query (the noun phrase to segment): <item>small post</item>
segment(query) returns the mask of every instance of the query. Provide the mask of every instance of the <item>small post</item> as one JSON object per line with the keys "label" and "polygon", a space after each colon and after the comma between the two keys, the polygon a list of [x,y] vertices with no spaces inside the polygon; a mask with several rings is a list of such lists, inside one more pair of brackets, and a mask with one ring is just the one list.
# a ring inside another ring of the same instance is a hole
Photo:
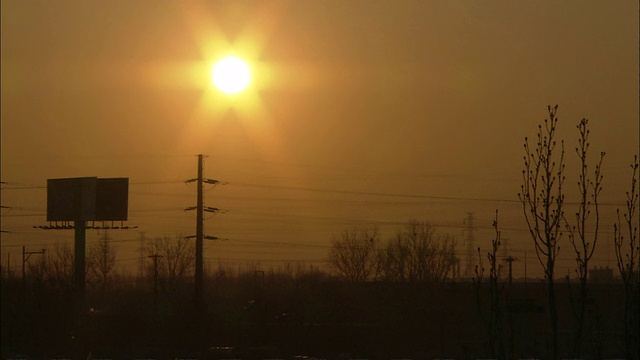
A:
{"label": "small post", "polygon": [[41,251],[36,251],[28,252],[27,253],[25,245],[22,248],[22,276],[23,290],[26,295],[26,269],[25,271],[26,263],[32,254],[41,254],[44,256],[46,249],[42,249]]}
{"label": "small post", "polygon": [[527,286],[527,254],[525,250],[524,253],[524,288],[526,294]]}

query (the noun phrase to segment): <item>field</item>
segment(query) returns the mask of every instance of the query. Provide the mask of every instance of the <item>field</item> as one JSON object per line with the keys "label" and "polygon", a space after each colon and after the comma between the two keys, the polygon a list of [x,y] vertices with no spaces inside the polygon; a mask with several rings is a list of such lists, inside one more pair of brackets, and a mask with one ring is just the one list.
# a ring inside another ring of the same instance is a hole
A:
{"label": "field", "polygon": [[[109,289],[88,288],[83,301],[79,300],[70,287],[65,288],[31,279],[24,284],[20,278],[4,278],[2,284],[2,358],[10,358],[22,353],[37,358],[192,358],[211,359],[234,358],[292,358],[296,357],[389,359],[394,358],[428,359],[437,358],[471,359],[489,357],[491,342],[499,337],[512,358],[544,358],[548,350],[549,323],[543,281],[514,282],[510,288],[505,282],[501,297],[502,331],[492,339],[486,321],[490,316],[488,285],[462,281],[439,283],[362,282],[357,283],[338,280],[318,271],[309,271],[296,274],[247,272],[232,276],[221,274],[207,276],[204,307],[200,312],[193,304],[193,289],[189,280],[170,286],[161,282],[155,294],[152,280],[120,277],[113,280]],[[593,284],[584,351],[586,358],[624,357],[623,335],[624,289],[620,283]],[[560,345],[561,354],[569,354],[573,340],[572,303],[574,284],[560,281],[558,285]]]}

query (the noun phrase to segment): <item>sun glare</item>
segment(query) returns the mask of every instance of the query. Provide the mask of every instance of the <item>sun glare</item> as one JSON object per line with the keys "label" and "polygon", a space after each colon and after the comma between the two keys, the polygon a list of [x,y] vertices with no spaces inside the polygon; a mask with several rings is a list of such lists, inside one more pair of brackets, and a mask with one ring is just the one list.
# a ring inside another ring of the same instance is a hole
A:
{"label": "sun glare", "polygon": [[249,84],[251,75],[248,65],[241,59],[233,56],[229,56],[222,59],[215,64],[212,71],[212,80],[215,86],[224,93],[231,94],[235,94],[247,88]]}

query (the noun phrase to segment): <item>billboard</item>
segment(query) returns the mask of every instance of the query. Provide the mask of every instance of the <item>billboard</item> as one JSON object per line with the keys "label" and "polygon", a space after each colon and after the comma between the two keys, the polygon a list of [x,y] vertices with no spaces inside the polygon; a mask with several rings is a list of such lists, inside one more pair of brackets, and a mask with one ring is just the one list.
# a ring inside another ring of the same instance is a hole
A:
{"label": "billboard", "polygon": [[97,177],[87,177],[83,178],[47,179],[47,221],[62,221],[91,220],[95,215],[95,201],[91,200],[96,192],[97,182]]}
{"label": "billboard", "polygon": [[84,177],[80,178],[47,179],[47,221],[109,221],[127,220],[128,200],[128,178],[115,178],[99,179],[95,177]]}
{"label": "billboard", "polygon": [[114,221],[127,220],[128,208],[128,187],[129,183],[128,178],[102,178],[97,181],[95,220],[98,221]]}

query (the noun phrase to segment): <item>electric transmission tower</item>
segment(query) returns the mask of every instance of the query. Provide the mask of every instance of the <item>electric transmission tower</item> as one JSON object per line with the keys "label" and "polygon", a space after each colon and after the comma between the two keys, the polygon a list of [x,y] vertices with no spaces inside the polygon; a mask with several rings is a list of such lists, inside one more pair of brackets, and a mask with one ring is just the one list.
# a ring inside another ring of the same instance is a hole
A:
{"label": "electric transmission tower", "polygon": [[211,207],[204,206],[204,184],[218,184],[219,180],[207,179],[203,177],[204,159],[204,154],[198,154],[198,163],[197,178],[187,180],[186,183],[197,182],[197,202],[196,206],[186,208],[185,211],[196,210],[196,236],[187,236],[187,238],[196,238],[195,251],[195,270],[194,301],[197,310],[202,310],[203,302],[203,239],[216,240],[217,237],[204,235],[204,212],[216,213],[219,209]]}

